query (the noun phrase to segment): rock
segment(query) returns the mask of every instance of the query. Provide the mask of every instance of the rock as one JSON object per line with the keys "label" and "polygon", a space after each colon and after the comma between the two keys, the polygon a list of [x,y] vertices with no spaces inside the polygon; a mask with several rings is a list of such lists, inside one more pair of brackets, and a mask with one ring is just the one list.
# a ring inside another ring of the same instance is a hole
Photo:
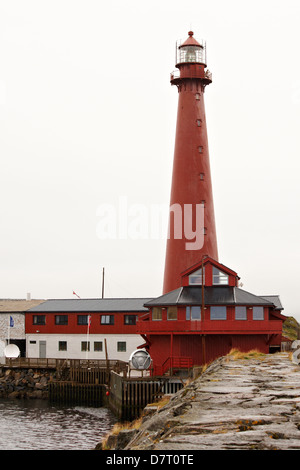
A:
{"label": "rock", "polygon": [[110,449],[115,449],[115,448],[117,445],[118,435],[114,434],[112,434],[108,436],[106,443],[107,448]]}
{"label": "rock", "polygon": [[183,403],[179,404],[173,407],[172,411],[174,416],[178,416],[182,414],[186,411],[187,411],[187,408],[192,407],[192,404],[183,402],[185,403]]}
{"label": "rock", "polygon": [[48,378],[45,376],[41,376],[40,379],[39,383],[43,385],[44,386],[46,386],[48,383]]}
{"label": "rock", "polygon": [[120,431],[117,437],[117,441],[116,443],[115,450],[117,450],[124,449],[131,440],[136,435],[137,431],[136,429],[130,429],[126,430],[126,429]]}
{"label": "rock", "polygon": [[[26,370],[10,369],[6,369],[0,378],[0,397],[5,398],[9,396],[11,398],[29,398],[29,396],[33,398],[48,398],[48,391],[47,393],[49,373],[47,372],[34,373],[32,369]],[[37,394],[32,392],[39,392]]]}
{"label": "rock", "polygon": [[10,393],[9,392],[8,398],[15,399],[15,398],[19,398],[20,396],[20,395],[19,391],[14,391]]}
{"label": "rock", "polygon": [[229,355],[212,363],[202,375],[174,395],[167,405],[145,417],[138,431],[124,449],[129,450],[156,450],[160,451],[171,450],[181,451],[192,450],[238,450],[265,449],[300,450],[300,366],[296,366],[290,360],[287,353],[277,353],[272,355],[264,355],[258,358],[235,359]]}
{"label": "rock", "polygon": [[35,388],[38,390],[43,390],[45,388],[44,385],[38,382],[35,384]]}
{"label": "rock", "polygon": [[28,398],[33,399],[39,399],[43,398],[43,392],[40,390],[34,390],[33,392],[29,393],[28,394]]}
{"label": "rock", "polygon": [[143,413],[144,416],[150,416],[154,414],[154,413],[158,411],[158,405],[155,405],[151,404],[149,405],[148,405],[144,408]]}

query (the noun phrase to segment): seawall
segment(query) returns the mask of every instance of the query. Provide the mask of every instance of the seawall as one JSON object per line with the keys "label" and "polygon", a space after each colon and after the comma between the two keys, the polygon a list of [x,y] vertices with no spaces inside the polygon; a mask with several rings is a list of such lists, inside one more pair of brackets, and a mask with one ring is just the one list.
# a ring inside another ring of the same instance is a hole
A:
{"label": "seawall", "polygon": [[17,398],[24,399],[31,398],[48,399],[48,385],[49,381],[52,381],[55,376],[55,372],[47,370],[19,369],[0,368],[0,398]]}
{"label": "seawall", "polygon": [[138,430],[131,429],[126,436],[126,430],[121,431],[118,438],[111,441],[115,449],[164,451],[169,450],[183,451],[190,450],[276,450],[300,450],[300,366],[293,364],[287,353],[277,353],[272,355],[254,354],[239,356],[229,355],[213,362],[202,375],[175,394],[165,406],[144,417]]}

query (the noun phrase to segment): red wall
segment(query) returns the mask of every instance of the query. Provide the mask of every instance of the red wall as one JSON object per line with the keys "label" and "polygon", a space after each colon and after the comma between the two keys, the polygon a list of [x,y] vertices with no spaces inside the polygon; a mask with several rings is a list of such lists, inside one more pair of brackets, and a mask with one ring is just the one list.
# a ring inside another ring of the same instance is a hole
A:
{"label": "red wall", "polygon": [[189,357],[193,358],[193,365],[202,365],[211,362],[217,358],[228,354],[230,350],[236,348],[242,352],[246,352],[253,349],[257,349],[264,353],[269,353],[269,347],[267,343],[268,335],[209,335],[205,336],[205,357],[203,357],[203,344],[202,335],[197,334],[191,335],[177,335],[173,334],[173,340],[171,340],[171,335],[152,335],[150,339],[151,343],[150,353],[155,365],[162,365],[171,355],[171,341],[173,342],[173,357]]}
{"label": "red wall", "polygon": [[[89,315],[89,312],[81,312],[77,313],[71,312],[61,312],[49,313],[37,312],[35,313],[26,313],[25,318],[25,332],[27,333],[37,333],[36,332],[48,334],[50,333],[55,334],[83,334],[87,333],[87,325],[77,325],[77,319],[78,315]],[[141,313],[133,312],[103,312],[99,313],[91,312],[91,325],[89,331],[90,334],[132,334],[136,333],[136,325],[124,325],[124,319],[125,315],[135,315],[139,316],[144,315],[145,312]],[[103,325],[99,322],[102,315],[114,315],[114,325]],[[68,325],[55,325],[55,315],[68,315]],[[33,324],[33,319],[34,315],[45,315],[46,319],[46,325],[39,325]]]}

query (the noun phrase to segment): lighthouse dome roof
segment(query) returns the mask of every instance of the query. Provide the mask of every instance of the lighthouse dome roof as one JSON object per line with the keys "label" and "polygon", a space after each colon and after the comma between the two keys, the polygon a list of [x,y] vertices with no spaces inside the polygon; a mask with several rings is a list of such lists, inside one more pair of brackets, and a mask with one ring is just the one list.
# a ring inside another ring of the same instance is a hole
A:
{"label": "lighthouse dome roof", "polygon": [[181,48],[185,46],[188,46],[203,47],[193,36],[193,31],[189,31],[188,33],[189,35],[188,39],[178,47]]}

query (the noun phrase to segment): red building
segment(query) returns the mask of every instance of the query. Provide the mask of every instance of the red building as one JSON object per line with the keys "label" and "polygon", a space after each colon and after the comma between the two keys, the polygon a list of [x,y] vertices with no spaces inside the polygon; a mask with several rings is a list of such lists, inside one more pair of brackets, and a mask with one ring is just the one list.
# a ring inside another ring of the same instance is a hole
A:
{"label": "red building", "polygon": [[280,349],[282,328],[282,324],[286,317],[282,315],[282,306],[278,296],[257,296],[238,287],[238,273],[208,257],[181,274],[181,287],[150,301],[144,305],[149,308],[149,312],[137,325],[137,332],[141,334],[145,341],[144,345],[149,351],[154,363],[154,373],[159,375],[171,368],[182,368],[194,365],[202,365],[228,353],[233,347],[243,351],[257,349],[266,354]]}
{"label": "red building", "polygon": [[[206,45],[194,39],[193,32],[189,32],[189,38],[181,44],[177,44],[177,72],[171,73],[171,84],[177,86],[179,95],[170,206],[169,237],[167,243],[163,295],[144,304],[151,310],[137,325],[137,330],[146,342],[141,346],[148,349],[153,360],[155,374],[161,374],[169,369],[204,364],[220,356],[226,355],[233,347],[245,352],[254,348],[266,353],[280,348],[283,320],[282,307],[278,296],[257,296],[238,288],[238,273],[219,263],[213,201],[204,100],[205,87],[213,81],[211,75],[206,68]],[[183,233],[182,227],[186,227],[185,208],[192,208],[191,215],[193,229]]]}
{"label": "red building", "polygon": [[113,299],[54,299],[48,300],[27,311],[25,315],[26,357],[35,358],[105,359],[107,354],[109,359],[120,360],[128,362],[131,353],[140,345],[141,339],[137,332],[137,320],[149,310],[143,306],[150,298],[117,298]]}

